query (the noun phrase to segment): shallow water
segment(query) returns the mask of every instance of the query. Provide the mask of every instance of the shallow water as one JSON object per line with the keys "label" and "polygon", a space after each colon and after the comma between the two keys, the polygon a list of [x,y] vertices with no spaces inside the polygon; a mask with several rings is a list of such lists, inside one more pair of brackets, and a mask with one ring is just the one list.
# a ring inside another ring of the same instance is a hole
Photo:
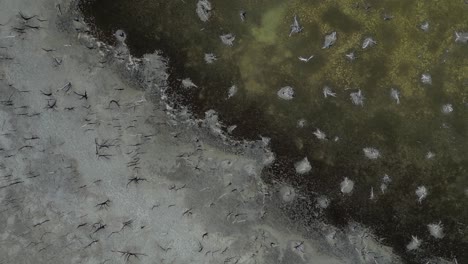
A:
{"label": "shallow water", "polygon": [[[129,46],[135,56],[161,49],[169,59],[171,70],[171,95],[199,115],[214,108],[226,125],[237,125],[232,134],[237,137],[255,139],[263,136],[272,138],[272,149],[278,155],[275,163],[263,172],[266,181],[278,180],[287,182],[309,194],[312,201],[317,195],[326,194],[331,201],[331,206],[317,216],[339,225],[353,219],[370,226],[409,261],[416,261],[432,255],[468,261],[468,227],[468,44],[455,43],[454,31],[468,31],[468,5],[461,1],[367,1],[245,0],[239,1],[211,0],[214,9],[208,22],[201,22],[195,11],[197,0],[99,0],[82,3],[82,9],[88,20],[94,23],[101,36],[111,42],[113,33],[120,28],[127,32]],[[445,236],[441,239],[432,238],[426,225],[439,222],[443,223]],[[307,156],[313,168],[308,174],[296,174],[294,164]],[[277,93],[280,87],[293,86],[295,94],[292,100],[280,100]],[[345,176],[355,183],[352,193],[344,196],[339,186]],[[423,240],[420,250],[407,252],[406,247],[413,235]],[[294,15],[298,16],[304,31],[288,36]],[[337,40],[329,49],[322,49],[326,35],[337,31]],[[353,105],[350,94],[362,90],[364,98],[363,105]],[[233,46],[224,45],[219,36],[228,33],[236,35]],[[363,149],[367,147],[378,149],[380,156],[375,159],[366,158]],[[419,202],[415,191],[420,185],[428,189],[428,196]],[[189,77],[199,88],[183,88],[180,81]],[[203,58],[206,53],[214,53],[218,60],[208,65]],[[369,36],[378,43],[364,50],[362,43]],[[302,207],[303,215],[316,215],[316,207]],[[392,179],[383,194],[381,187],[385,173]],[[431,74],[432,84],[423,84],[420,76],[426,73]],[[337,95],[324,98],[323,89],[327,85]],[[318,128],[326,134],[326,139],[319,139],[313,134]],[[391,95],[392,88],[399,91],[399,105]],[[351,61],[344,55],[354,50],[357,60]],[[237,93],[229,98],[229,87],[237,85]],[[425,21],[429,21],[429,31],[424,31],[419,27]],[[315,56],[307,62],[299,61],[298,56],[306,57]],[[242,23],[239,12],[246,10],[246,19]],[[301,128],[297,123],[303,118],[305,126]],[[384,15],[394,18],[385,21]],[[374,200],[369,198],[374,190]],[[428,152],[435,154],[429,159]]]}

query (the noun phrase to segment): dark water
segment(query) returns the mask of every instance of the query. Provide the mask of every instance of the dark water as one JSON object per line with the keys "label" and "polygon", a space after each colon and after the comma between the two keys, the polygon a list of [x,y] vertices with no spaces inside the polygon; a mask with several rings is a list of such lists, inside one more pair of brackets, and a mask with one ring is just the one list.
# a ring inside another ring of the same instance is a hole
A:
{"label": "dark water", "polygon": [[[181,104],[188,105],[196,115],[203,116],[205,111],[215,108],[226,125],[238,125],[231,134],[237,138],[256,139],[262,136],[270,137],[277,160],[262,173],[266,182],[285,181],[308,194],[312,202],[317,195],[324,194],[331,200],[331,206],[317,216],[315,206],[299,205],[301,218],[320,217],[336,225],[344,225],[350,220],[356,220],[369,226],[409,262],[417,262],[428,256],[456,257],[459,263],[468,262],[468,63],[468,44],[455,43],[454,31],[468,31],[468,6],[463,0],[443,1],[350,1],[263,0],[211,1],[214,8],[209,22],[201,22],[195,11],[197,0],[97,0],[82,3],[81,8],[88,21],[95,25],[96,34],[112,43],[112,33],[120,28],[128,33],[127,43],[136,57],[161,49],[169,59],[171,70],[171,96]],[[303,176],[295,172],[294,164],[305,157],[311,162],[312,170]],[[296,96],[291,101],[278,98],[277,91],[284,86],[294,86]],[[444,238],[437,239],[429,233],[427,225],[440,222],[444,226]],[[288,37],[294,14],[299,17],[304,32]],[[345,176],[355,183],[351,195],[344,195],[339,188]],[[353,105],[349,94],[360,89],[365,97],[363,106]],[[325,35],[337,31],[337,42],[328,49],[322,49]],[[362,150],[366,146],[378,149],[381,156],[376,160],[367,159]],[[416,236],[424,241],[418,250],[408,251],[406,247],[412,236]],[[222,44],[219,35],[233,33],[236,37],[232,47]],[[372,37],[378,44],[366,50],[360,47],[365,37]],[[420,202],[415,192],[422,185],[429,191],[427,197]],[[189,77],[199,88],[183,88],[180,82]],[[218,58],[212,65],[204,61],[204,53],[214,53]],[[384,193],[379,189],[386,174],[392,179]],[[432,76],[432,85],[423,84],[420,78],[425,72]],[[337,96],[324,98],[323,86],[329,86]],[[399,105],[390,95],[392,87],[400,92]],[[313,134],[318,128],[326,134],[326,140],[320,140]],[[234,84],[239,91],[228,99],[228,90]],[[354,61],[348,60],[345,55],[353,50],[358,58]],[[313,54],[314,58],[307,63],[299,61],[298,56],[308,57]],[[425,21],[429,21],[429,29],[426,33],[419,26]],[[239,13],[242,9],[246,11],[246,20],[242,23]],[[298,120],[305,120],[305,127],[298,127]],[[442,111],[444,105],[454,111]],[[384,21],[385,14],[393,19]],[[375,199],[370,199],[371,189]],[[436,154],[428,159],[428,153]]]}

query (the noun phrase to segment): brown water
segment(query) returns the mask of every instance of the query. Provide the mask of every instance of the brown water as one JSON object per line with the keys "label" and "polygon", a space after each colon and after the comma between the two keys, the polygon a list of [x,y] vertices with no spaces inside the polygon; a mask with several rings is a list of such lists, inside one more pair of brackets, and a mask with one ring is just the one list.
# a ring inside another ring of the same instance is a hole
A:
{"label": "brown water", "polygon": [[[201,22],[195,11],[197,1],[129,0],[97,0],[82,3],[83,14],[96,26],[96,33],[109,41],[118,28],[128,33],[128,45],[135,56],[161,49],[168,58],[171,68],[171,87],[168,91],[176,102],[189,106],[196,115],[203,116],[205,111],[215,108],[226,125],[238,125],[231,134],[237,138],[258,139],[260,135],[272,138],[272,148],[278,157],[275,163],[264,171],[263,176],[268,183],[277,180],[285,181],[309,194],[312,202],[316,194],[327,194],[332,203],[319,217],[338,225],[346,224],[350,220],[356,220],[369,226],[408,261],[420,261],[429,256],[457,257],[459,263],[468,262],[468,165],[468,44],[455,42],[454,31],[468,31],[468,5],[461,1],[359,1],[253,0],[233,1],[213,0],[214,13],[208,22]],[[306,176],[295,173],[294,164],[305,157],[312,163],[312,169]],[[430,235],[426,224],[443,223],[445,236],[438,240]],[[292,86],[295,90],[294,100],[278,99],[277,91],[284,86]],[[298,217],[309,219],[317,214],[315,206],[297,205],[301,212]],[[345,176],[355,182],[351,195],[343,195],[339,187]],[[419,250],[408,252],[406,248],[413,234],[424,241]],[[299,17],[304,32],[288,36],[294,15]],[[360,89],[365,97],[363,106],[353,105],[349,94]],[[379,149],[381,157],[375,160],[367,159],[362,151],[366,146]],[[328,49],[322,49],[325,35],[337,31],[337,42]],[[236,37],[232,47],[222,44],[219,35],[233,33]],[[427,198],[419,202],[415,191],[420,185],[428,189]],[[366,37],[372,37],[378,44],[365,50],[360,46]],[[392,180],[384,194],[380,190],[384,174],[389,174]],[[181,79],[190,78],[199,88],[185,88],[181,86]],[[204,53],[214,53],[218,58],[212,65],[204,61]],[[420,77],[425,72],[432,76],[432,85],[422,84]],[[323,86],[330,86],[337,96],[324,98]],[[400,104],[389,95],[392,87],[400,92]],[[326,134],[326,140],[320,140],[313,133],[318,128]],[[228,99],[228,89],[234,84],[239,91]],[[358,59],[350,61],[344,55],[354,50]],[[443,114],[442,107],[451,103],[452,112]],[[425,21],[429,21],[429,29],[426,33],[419,26]],[[306,63],[299,60],[299,56],[307,57],[313,54],[314,58]],[[246,11],[246,20],[242,23],[239,13],[242,9]],[[304,127],[297,127],[300,119],[307,121]],[[436,154],[431,160],[426,157],[429,152]],[[383,20],[384,15],[393,16],[391,20]],[[371,188],[374,192],[374,200],[370,199]]]}

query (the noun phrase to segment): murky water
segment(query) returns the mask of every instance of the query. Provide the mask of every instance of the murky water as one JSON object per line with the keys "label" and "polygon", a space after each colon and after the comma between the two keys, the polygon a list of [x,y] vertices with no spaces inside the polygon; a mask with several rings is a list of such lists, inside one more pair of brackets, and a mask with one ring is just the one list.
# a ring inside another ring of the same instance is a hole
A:
{"label": "murky water", "polygon": [[[264,172],[264,179],[285,181],[310,194],[311,199],[324,193],[331,201],[330,207],[318,216],[338,225],[354,219],[370,226],[410,262],[432,255],[468,261],[468,74],[468,44],[455,41],[455,32],[468,32],[468,5],[463,0],[443,1],[379,1],[241,0],[237,1],[211,0],[213,8],[208,22],[202,22],[195,13],[197,0],[96,0],[82,4],[82,9],[89,20],[95,23],[102,37],[108,39],[118,28],[128,32],[128,43],[135,56],[161,49],[170,59],[172,85],[170,93],[200,116],[208,109],[216,109],[225,125],[238,125],[232,132],[233,136],[247,138],[272,137],[272,149],[277,155],[277,161]],[[312,170],[305,174],[296,174],[294,165],[305,157],[311,162]],[[440,222],[443,226],[444,238],[432,237],[426,225]],[[284,86],[294,87],[294,97],[290,100],[279,99],[278,92]],[[340,184],[346,177],[355,183],[351,194],[343,194]],[[407,250],[412,235],[424,240],[419,250]],[[289,35],[294,15],[298,17],[303,32]],[[323,48],[326,35],[336,32],[336,41],[330,48]],[[230,33],[236,36],[232,46],[223,44],[219,36]],[[353,103],[351,96],[359,91],[364,98],[361,106]],[[363,41],[370,37],[377,43],[363,50]],[[187,77],[198,87],[184,88],[182,82]],[[205,54],[213,53],[217,59],[211,64],[205,61]],[[304,209],[304,214],[315,215],[317,209],[313,206]],[[415,192],[423,185],[427,191],[427,196]],[[233,84],[238,88],[234,95],[229,92]],[[324,98],[325,85],[332,91]],[[240,11],[245,11],[245,21],[241,20]],[[352,51],[357,59],[347,57]]]}

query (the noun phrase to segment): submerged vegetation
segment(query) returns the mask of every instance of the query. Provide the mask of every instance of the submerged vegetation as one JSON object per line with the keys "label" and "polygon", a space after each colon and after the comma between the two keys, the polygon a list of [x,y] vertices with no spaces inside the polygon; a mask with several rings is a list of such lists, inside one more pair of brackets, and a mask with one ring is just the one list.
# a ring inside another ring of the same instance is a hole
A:
{"label": "submerged vegetation", "polygon": [[[202,116],[208,109],[216,109],[226,126],[237,125],[231,132],[233,136],[254,139],[264,136],[271,138],[271,146],[278,159],[263,173],[266,181],[278,180],[288,182],[315,200],[326,201],[326,206],[320,207],[320,214],[337,226],[352,219],[365,223],[408,259],[423,259],[433,254],[450,259],[468,260],[468,171],[468,32],[468,5],[463,1],[354,1],[311,1],[301,0],[219,1],[99,0],[83,3],[82,10],[104,38],[111,36],[119,28],[127,33],[127,43],[135,56],[161,49],[166,55],[172,68],[172,85],[169,92],[183,104],[189,105],[194,113]],[[302,216],[312,215],[313,208],[299,206]]]}

